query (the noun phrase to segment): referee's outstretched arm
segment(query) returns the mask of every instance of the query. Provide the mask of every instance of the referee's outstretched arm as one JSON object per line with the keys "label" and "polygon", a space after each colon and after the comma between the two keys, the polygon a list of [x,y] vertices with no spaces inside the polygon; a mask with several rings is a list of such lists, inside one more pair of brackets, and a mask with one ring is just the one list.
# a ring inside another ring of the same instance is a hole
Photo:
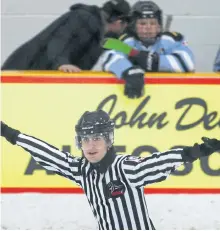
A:
{"label": "referee's outstretched arm", "polygon": [[132,184],[136,187],[139,187],[150,184],[160,182],[166,179],[170,174],[172,172],[178,167],[182,164],[184,163],[181,153],[182,153],[183,149],[173,149],[175,150],[171,150],[164,152],[158,153],[154,153],[150,156],[149,157],[141,158],[136,159],[128,156],[124,161],[124,169],[125,173],[131,184]]}
{"label": "referee's outstretched arm", "polygon": [[26,151],[30,153],[33,158],[44,168],[53,172],[57,174],[65,177],[76,182],[78,184],[80,184],[80,178],[79,167],[81,163],[81,157],[73,157],[70,153],[60,151],[59,149],[43,141],[32,136],[30,136],[20,133],[20,131],[14,129],[1,122],[1,135],[5,137],[10,143],[15,144],[21,147]]}
{"label": "referee's outstretched arm", "polygon": [[160,182],[164,180],[177,168],[184,163],[188,162],[192,162],[204,156],[208,156],[213,153],[220,150],[220,141],[216,139],[211,139],[204,137],[202,139],[204,143],[200,144],[200,145],[196,143],[192,146],[181,148],[169,150],[164,152],[160,152],[154,153],[151,156],[143,158],[139,158],[128,156],[124,159],[123,166],[124,171],[128,179],[133,186],[137,187],[141,187],[150,184]]}

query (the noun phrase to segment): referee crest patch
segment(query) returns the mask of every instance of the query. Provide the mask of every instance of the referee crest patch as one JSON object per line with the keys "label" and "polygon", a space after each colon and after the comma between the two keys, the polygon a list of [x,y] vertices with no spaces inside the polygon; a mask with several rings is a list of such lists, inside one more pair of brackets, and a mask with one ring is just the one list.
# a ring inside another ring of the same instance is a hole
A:
{"label": "referee crest patch", "polygon": [[106,186],[106,194],[107,198],[117,198],[123,195],[124,195],[125,191],[125,187],[123,183],[119,180],[117,180],[109,182]]}

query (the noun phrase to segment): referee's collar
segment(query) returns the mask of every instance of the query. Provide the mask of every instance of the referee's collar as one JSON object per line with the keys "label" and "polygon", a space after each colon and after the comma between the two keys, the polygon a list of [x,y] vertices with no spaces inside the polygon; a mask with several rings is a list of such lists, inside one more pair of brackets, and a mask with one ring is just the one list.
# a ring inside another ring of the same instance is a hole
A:
{"label": "referee's collar", "polygon": [[107,169],[114,161],[116,157],[116,155],[114,147],[112,146],[107,152],[105,156],[104,156],[102,160],[97,163],[91,163],[92,168],[96,170],[101,173],[105,173]]}

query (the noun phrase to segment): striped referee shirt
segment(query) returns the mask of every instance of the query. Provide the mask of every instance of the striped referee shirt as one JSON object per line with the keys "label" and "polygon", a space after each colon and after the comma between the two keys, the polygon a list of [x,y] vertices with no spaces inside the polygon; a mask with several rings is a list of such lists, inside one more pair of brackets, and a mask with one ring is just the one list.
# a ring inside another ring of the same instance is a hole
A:
{"label": "striped referee shirt", "polygon": [[68,153],[61,151],[45,142],[30,136],[20,133],[17,138],[16,144],[28,151],[39,164],[46,169],[65,177],[75,182],[83,188],[93,213],[101,230],[148,230],[155,229],[150,219],[144,193],[144,186],[150,184],[163,181],[179,166],[183,163],[182,155],[183,149],[175,149],[164,152],[155,153],[148,157],[142,158],[129,155],[116,155],[111,165],[109,165],[105,172],[101,172],[96,169],[83,157],[75,157]]}

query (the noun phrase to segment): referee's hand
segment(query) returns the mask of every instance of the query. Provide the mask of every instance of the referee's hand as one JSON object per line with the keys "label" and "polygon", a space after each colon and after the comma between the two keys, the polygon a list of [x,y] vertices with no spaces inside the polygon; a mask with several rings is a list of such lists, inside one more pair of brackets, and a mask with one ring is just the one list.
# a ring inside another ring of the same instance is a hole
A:
{"label": "referee's hand", "polygon": [[1,121],[1,136],[4,136],[4,133],[5,129],[7,126],[4,122]]}
{"label": "referee's hand", "polygon": [[200,145],[201,153],[202,151],[205,155],[209,155],[215,152],[220,152],[220,140],[214,138],[212,139],[206,137],[202,137],[202,141],[205,142]]}
{"label": "referee's hand", "polygon": [[7,141],[14,145],[16,144],[16,142],[17,138],[20,133],[20,131],[12,128],[8,126],[8,125],[1,121],[1,136],[6,138]]}

